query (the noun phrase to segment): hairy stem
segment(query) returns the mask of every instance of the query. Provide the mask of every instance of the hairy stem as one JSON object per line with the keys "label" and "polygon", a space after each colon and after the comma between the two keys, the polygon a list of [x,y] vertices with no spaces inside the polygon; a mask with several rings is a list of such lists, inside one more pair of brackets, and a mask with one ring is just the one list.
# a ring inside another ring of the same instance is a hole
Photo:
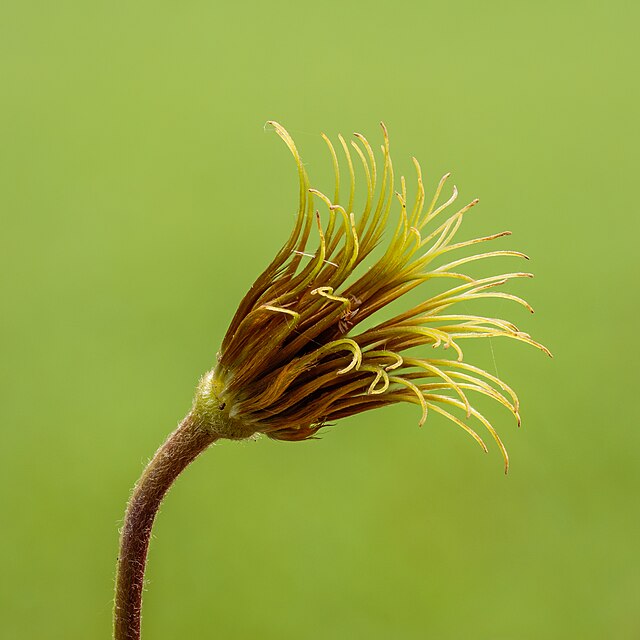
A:
{"label": "hairy stem", "polygon": [[145,568],[150,536],[155,517],[163,498],[178,475],[202,452],[217,439],[216,435],[203,427],[191,412],[158,450],[144,471],[134,489],[126,511],[120,542],[116,581],[114,615],[114,640],[140,640],[141,608]]}

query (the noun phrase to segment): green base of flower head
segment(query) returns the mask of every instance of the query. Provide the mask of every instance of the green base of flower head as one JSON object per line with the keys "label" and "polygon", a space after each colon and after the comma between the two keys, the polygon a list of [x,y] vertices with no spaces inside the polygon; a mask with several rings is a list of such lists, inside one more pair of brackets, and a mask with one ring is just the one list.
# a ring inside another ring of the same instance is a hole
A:
{"label": "green base of flower head", "polygon": [[209,371],[200,380],[193,400],[192,413],[200,428],[204,429],[217,438],[221,438],[237,440],[251,437],[257,431],[246,422],[230,417],[231,405],[223,398],[224,384],[216,376],[214,371]]}

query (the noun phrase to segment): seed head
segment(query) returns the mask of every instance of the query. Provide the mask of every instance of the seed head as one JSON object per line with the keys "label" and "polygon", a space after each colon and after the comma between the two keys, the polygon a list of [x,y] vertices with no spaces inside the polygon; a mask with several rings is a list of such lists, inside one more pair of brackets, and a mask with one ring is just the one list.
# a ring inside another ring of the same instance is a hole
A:
{"label": "seed head", "polygon": [[[512,272],[476,279],[462,272],[463,265],[487,258],[508,256],[526,259],[524,253],[508,250],[483,251],[484,243],[511,234],[507,231],[456,243],[455,238],[466,213],[479,202],[474,200],[451,214],[458,195],[456,187],[443,203],[441,195],[450,174],[443,176],[430,200],[426,196],[419,163],[413,158],[416,174],[415,195],[409,200],[404,176],[396,192],[387,130],[382,124],[381,172],[367,138],[356,133],[350,145],[340,135],[338,150],[324,134],[335,174],[335,191],[329,196],[312,187],[293,139],[279,123],[270,122],[295,158],[299,179],[299,207],[291,236],[241,301],[222,343],[216,367],[202,379],[194,405],[196,412],[227,424],[225,437],[241,437],[260,432],[274,439],[297,441],[313,437],[323,426],[354,414],[399,402],[415,403],[420,409],[420,426],[433,410],[468,432],[486,452],[486,444],[472,425],[479,424],[495,439],[508,469],[508,453],[492,424],[471,404],[469,391],[489,397],[508,409],[520,424],[518,397],[501,379],[465,361],[460,341],[464,339],[506,337],[530,344],[550,355],[547,349],[507,320],[459,313],[460,303],[490,298],[508,299],[533,311],[523,299],[497,289],[512,279],[533,277],[530,273]],[[454,282],[448,289],[403,312],[361,330],[361,324],[421,284],[427,286],[437,280]],[[362,165],[366,186],[366,199],[361,213],[354,213],[356,186],[354,162]],[[458,258],[454,255],[468,246],[478,252]],[[318,237],[315,249],[309,247],[312,237]]]}

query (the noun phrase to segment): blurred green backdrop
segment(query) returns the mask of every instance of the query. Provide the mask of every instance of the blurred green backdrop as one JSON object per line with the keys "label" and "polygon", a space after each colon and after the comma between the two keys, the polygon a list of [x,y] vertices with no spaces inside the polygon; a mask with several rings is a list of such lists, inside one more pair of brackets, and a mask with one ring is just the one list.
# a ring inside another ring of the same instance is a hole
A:
{"label": "blurred green backdrop", "polygon": [[474,360],[507,379],[521,393],[524,427],[519,431],[498,407],[491,415],[509,447],[513,469],[505,479],[496,447],[485,457],[462,431],[434,415],[421,430],[416,407],[399,407],[346,420],[314,443],[225,443],[208,452],[174,486],[158,519],[151,551],[144,620],[145,638],[386,639],[640,638],[639,435],[633,410],[637,390],[638,244],[637,185],[638,160],[637,3],[621,2],[292,3],[136,2],[4,1],[0,7],[0,184],[2,311],[1,451],[2,487],[0,636],[4,638],[109,638],[117,535],[127,496],[144,463],[189,407],[195,382],[209,366],[237,302],[289,233],[297,194],[293,161],[265,120],[278,119],[293,133],[317,187],[328,188],[329,162],[318,132],[361,131],[377,143],[381,118],[389,127],[396,167],[409,175],[411,154],[420,158],[430,188],[450,169],[465,201],[480,195],[482,203],[463,228],[466,237],[509,228],[515,235],[500,244],[530,253],[536,279],[510,289],[526,296],[538,312],[533,318],[508,303],[497,308],[553,349],[555,361],[519,344],[477,344]]}

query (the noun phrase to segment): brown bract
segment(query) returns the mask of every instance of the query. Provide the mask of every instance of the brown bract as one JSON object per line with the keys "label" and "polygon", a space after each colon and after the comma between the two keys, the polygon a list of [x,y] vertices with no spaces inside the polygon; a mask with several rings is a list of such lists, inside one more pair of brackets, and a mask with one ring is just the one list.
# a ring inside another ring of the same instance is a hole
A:
{"label": "brown bract", "polygon": [[[492,424],[471,404],[469,391],[488,396],[507,408],[519,423],[518,398],[511,388],[497,377],[465,361],[460,340],[505,336],[549,351],[507,320],[459,313],[459,303],[488,298],[505,298],[532,310],[524,300],[497,289],[512,279],[532,277],[530,273],[508,272],[476,280],[459,269],[472,261],[505,256],[527,258],[521,252],[506,250],[482,251],[459,257],[451,255],[467,247],[478,249],[509,231],[456,243],[455,237],[466,213],[477,204],[477,199],[450,214],[457,197],[456,187],[443,203],[440,198],[449,174],[441,179],[432,198],[426,199],[420,166],[415,159],[416,191],[410,202],[404,177],[396,191],[387,130],[382,124],[381,169],[366,138],[358,133],[350,145],[340,135],[338,150],[324,134],[335,173],[335,191],[328,196],[312,188],[293,139],[280,124],[270,123],[294,155],[299,177],[299,207],[294,228],[288,240],[242,300],[223,341],[210,382],[217,389],[213,402],[226,419],[278,440],[303,440],[311,437],[324,425],[357,413],[398,402],[416,403],[421,409],[420,425],[431,411],[441,414],[468,432],[486,452],[486,446],[472,424],[481,424],[496,441],[508,466],[507,452]],[[419,285],[437,280],[451,281],[452,287],[405,311],[360,331],[360,324]],[[354,213],[356,163],[361,164],[367,191],[362,211]],[[312,238],[317,238],[317,247],[308,248]]]}

